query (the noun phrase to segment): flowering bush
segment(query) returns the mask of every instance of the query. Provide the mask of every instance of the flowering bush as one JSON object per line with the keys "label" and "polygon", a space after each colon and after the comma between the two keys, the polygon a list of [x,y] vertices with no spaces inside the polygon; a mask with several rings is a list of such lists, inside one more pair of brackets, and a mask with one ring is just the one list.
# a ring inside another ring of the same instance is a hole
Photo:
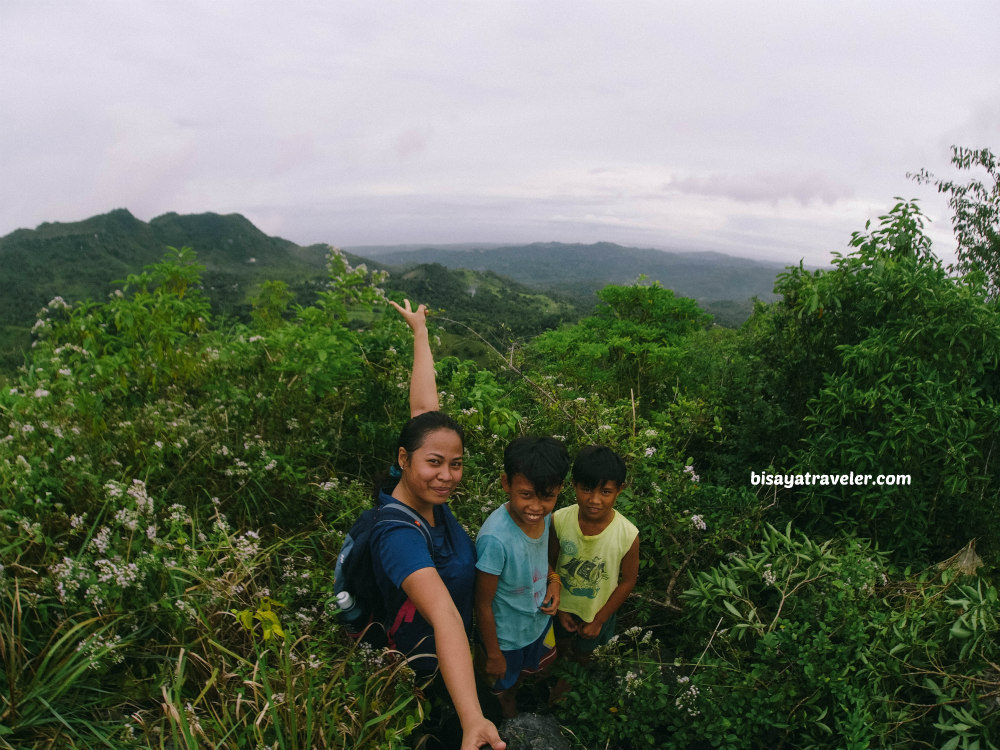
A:
{"label": "flowering bush", "polygon": [[[587,747],[667,747],[668,739],[663,733],[662,715],[672,707],[690,711],[690,701],[698,692],[668,661],[661,645],[650,630],[634,626],[613,637],[610,642],[595,651],[592,665],[585,669],[573,663],[562,667],[562,673],[572,687],[571,692],[555,706],[560,720],[573,727],[574,734]],[[578,721],[575,717],[586,717],[586,721]]]}
{"label": "flowering bush", "polygon": [[[406,375],[406,363],[365,360],[363,349],[406,340],[401,323],[352,334],[343,321],[346,305],[379,298],[366,273],[333,260],[331,283],[316,307],[298,311],[296,320],[260,331],[214,328],[198,286],[198,267],[187,249],[128,281],[104,303],[69,306],[57,299],[40,314],[32,363],[0,391],[0,494],[6,499],[0,514],[0,646],[6,667],[0,673],[0,747],[152,746],[177,728],[171,717],[218,712],[226,707],[204,703],[221,676],[174,668],[180,662],[221,665],[248,680],[291,680],[312,653],[313,698],[322,675],[354,670],[346,688],[329,699],[366,721],[383,710],[392,717],[365,730],[372,738],[404,737],[420,712],[407,677],[398,670],[382,670],[369,681],[341,637],[328,604],[332,589],[329,573],[345,528],[369,501],[369,484],[343,475],[367,441],[361,419],[346,428],[345,412],[381,395]],[[258,714],[249,723],[227,715],[243,729],[219,723],[219,734],[242,746],[267,723]],[[142,718],[129,732],[142,740],[117,735],[126,715]],[[259,649],[266,637],[282,654],[278,663]],[[400,687],[380,688],[377,699],[363,694],[383,682]],[[352,700],[364,699],[367,709],[350,709]]]}

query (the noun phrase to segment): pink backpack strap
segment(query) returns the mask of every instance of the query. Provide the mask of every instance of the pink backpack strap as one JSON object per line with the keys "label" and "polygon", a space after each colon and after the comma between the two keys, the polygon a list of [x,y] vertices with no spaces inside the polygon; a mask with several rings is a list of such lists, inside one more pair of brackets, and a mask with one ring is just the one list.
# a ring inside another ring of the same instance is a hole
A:
{"label": "pink backpack strap", "polygon": [[408,597],[400,608],[388,633],[388,637],[389,647],[395,649],[396,647],[394,637],[399,628],[406,623],[412,623],[417,612],[416,607]]}

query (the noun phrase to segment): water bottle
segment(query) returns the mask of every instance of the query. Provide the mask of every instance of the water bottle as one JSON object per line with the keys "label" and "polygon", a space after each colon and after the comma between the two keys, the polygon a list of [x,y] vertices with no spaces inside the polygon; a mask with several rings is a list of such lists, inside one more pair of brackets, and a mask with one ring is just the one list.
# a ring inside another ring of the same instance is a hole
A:
{"label": "water bottle", "polygon": [[339,617],[350,634],[355,635],[359,634],[364,624],[364,613],[361,607],[360,608],[348,591],[342,591],[337,594],[336,599],[339,610]]}

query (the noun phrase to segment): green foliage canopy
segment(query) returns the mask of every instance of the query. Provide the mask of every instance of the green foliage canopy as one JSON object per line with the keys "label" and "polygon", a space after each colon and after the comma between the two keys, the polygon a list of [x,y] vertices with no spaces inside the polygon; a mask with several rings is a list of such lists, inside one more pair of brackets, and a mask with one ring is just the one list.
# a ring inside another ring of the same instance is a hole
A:
{"label": "green foliage canopy", "polygon": [[683,342],[690,334],[709,325],[710,317],[700,309],[694,299],[674,296],[674,292],[656,283],[630,286],[609,285],[597,293],[600,301],[593,315],[582,319],[578,324],[539,336],[531,344],[530,355],[541,369],[556,372],[578,384],[584,391],[595,389],[610,400],[633,399],[639,401],[646,412],[666,406],[672,396],[680,366]]}

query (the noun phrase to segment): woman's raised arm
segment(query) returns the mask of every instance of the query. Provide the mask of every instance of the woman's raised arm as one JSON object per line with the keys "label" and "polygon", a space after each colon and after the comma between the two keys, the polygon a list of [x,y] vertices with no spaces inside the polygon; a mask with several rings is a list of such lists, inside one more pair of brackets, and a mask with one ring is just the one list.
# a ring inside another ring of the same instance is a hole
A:
{"label": "woman's raised arm", "polygon": [[427,310],[423,303],[415,310],[411,309],[410,301],[406,298],[404,307],[391,300],[390,304],[397,309],[413,332],[413,365],[410,384],[410,418],[426,412],[439,410],[439,403],[433,358],[429,342],[429,335],[426,323]]}

